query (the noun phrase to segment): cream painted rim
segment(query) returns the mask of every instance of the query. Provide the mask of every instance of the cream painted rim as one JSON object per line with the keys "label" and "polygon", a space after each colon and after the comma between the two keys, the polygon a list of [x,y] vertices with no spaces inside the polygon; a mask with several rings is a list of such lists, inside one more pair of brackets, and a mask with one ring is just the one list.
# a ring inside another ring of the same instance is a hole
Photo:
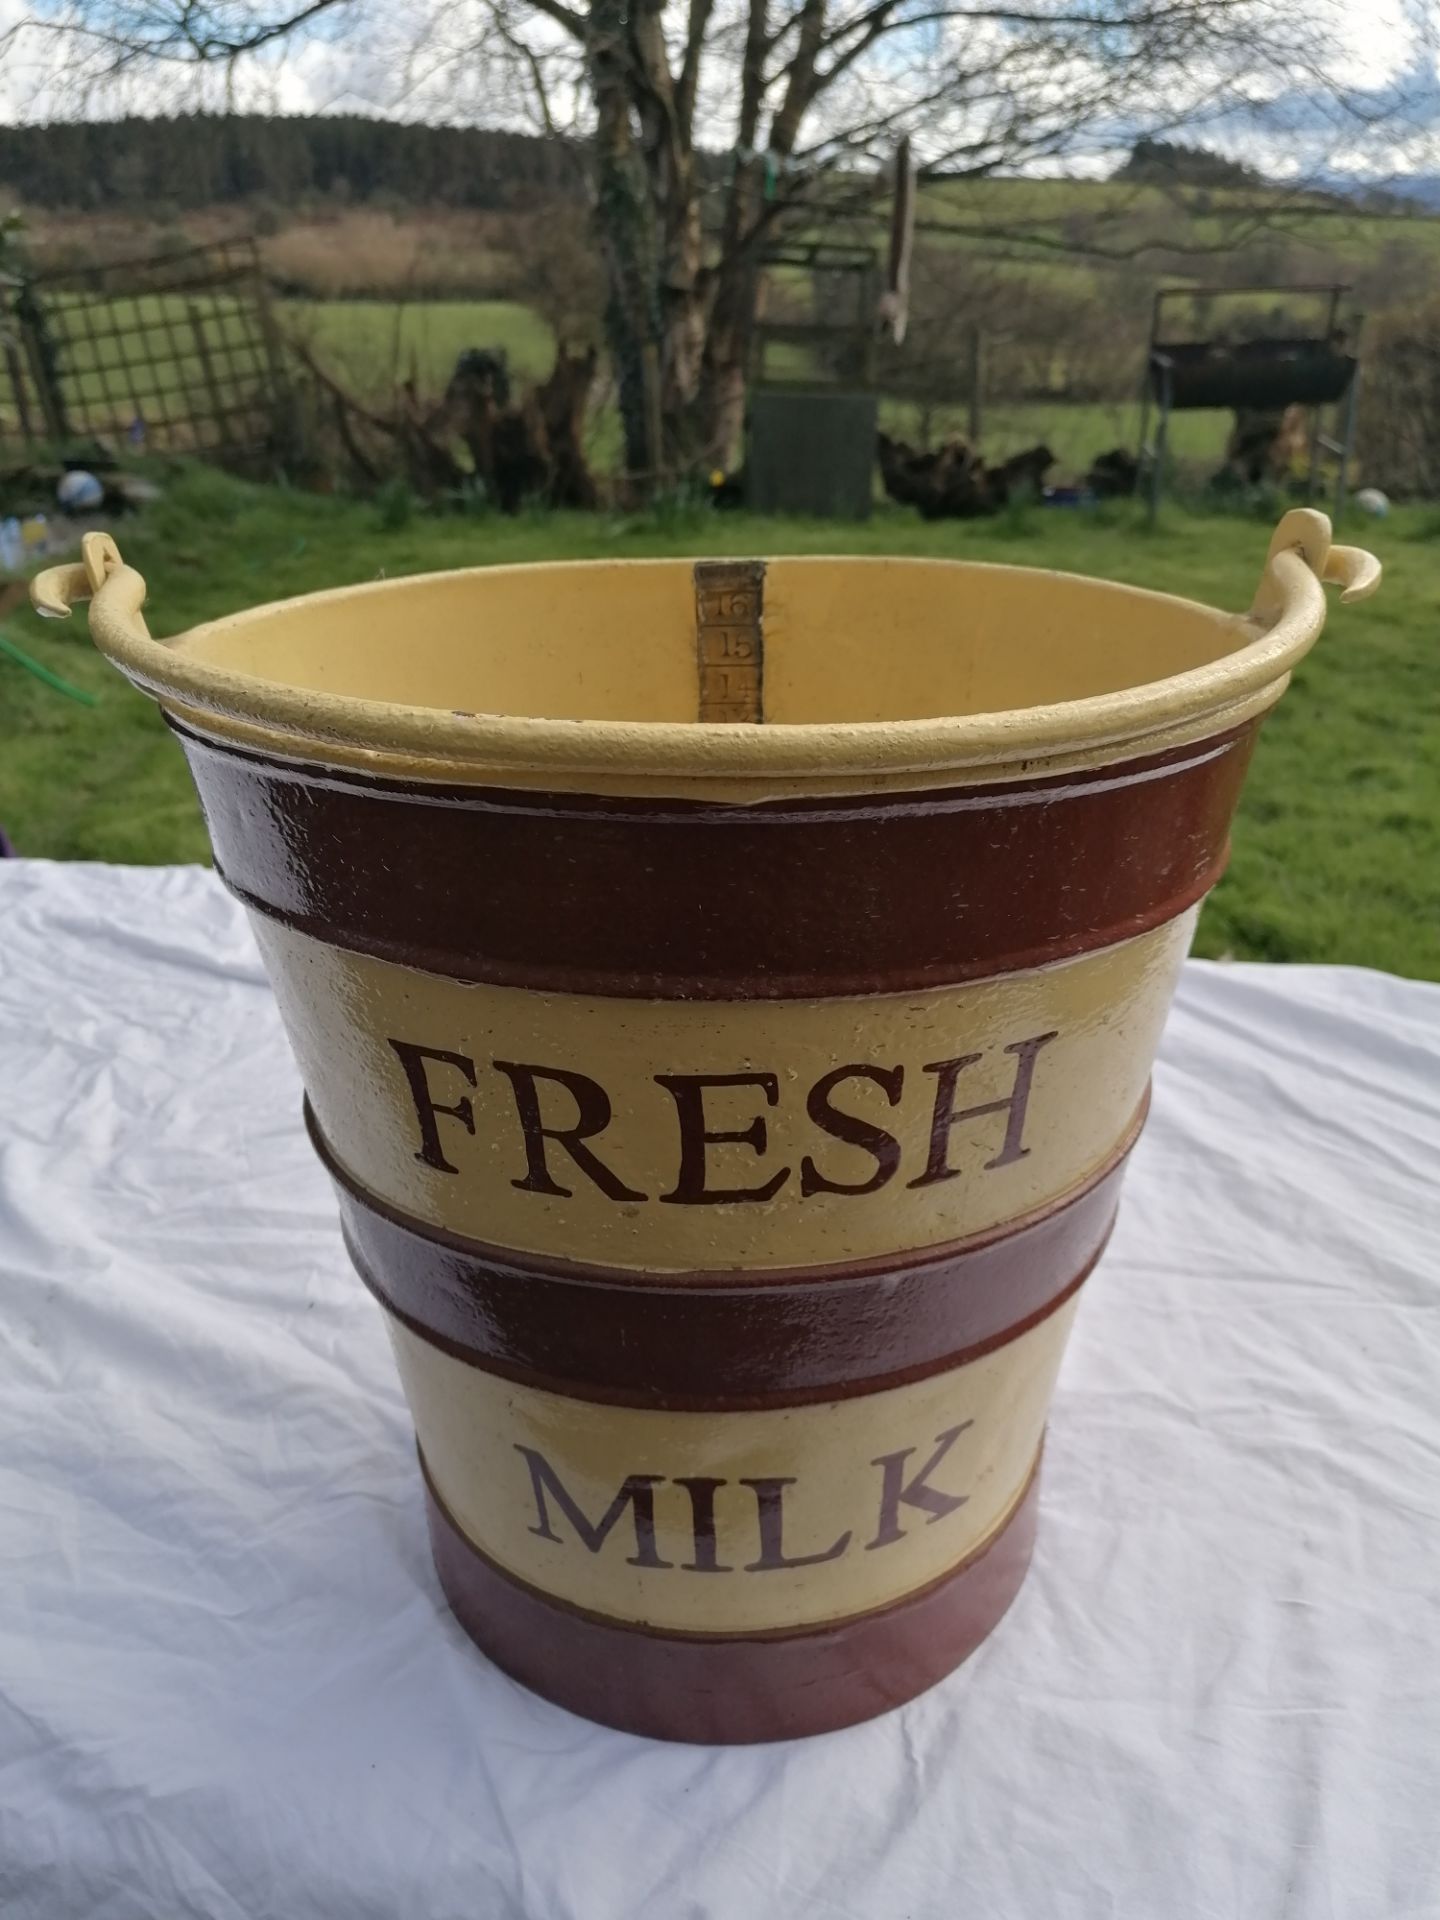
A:
{"label": "cream painted rim", "polygon": [[[950,776],[968,784],[1130,758],[1213,734],[1271,706],[1323,627],[1326,610],[1322,581],[1341,586],[1346,603],[1368,597],[1380,584],[1380,563],[1362,550],[1332,545],[1330,520],[1315,510],[1287,512],[1273,536],[1254,605],[1235,625],[1254,636],[1233,654],[1182,674],[1087,699],[961,717],[863,723],[767,725],[553,720],[495,715],[458,716],[436,710],[305,690],[212,666],[186,654],[187,643],[251,616],[241,613],[165,643],[150,637],[141,613],[147,589],[107,534],[86,535],[81,563],[42,572],[31,592],[39,611],[63,617],[79,600],[90,598],[90,631],[98,647],[130,680],[208,736],[296,760],[355,766],[390,777],[629,789],[742,790],[914,784],[920,776]],[[396,591],[396,582],[377,582],[300,597],[289,605],[322,607],[359,594]],[[877,558],[876,565],[954,566],[957,574],[1031,571],[971,563]],[[1110,591],[1143,597],[1157,608],[1196,602],[1104,581]],[[824,566],[824,557],[787,557],[787,564]],[[1056,580],[1096,585],[1082,576],[1054,574]]]}

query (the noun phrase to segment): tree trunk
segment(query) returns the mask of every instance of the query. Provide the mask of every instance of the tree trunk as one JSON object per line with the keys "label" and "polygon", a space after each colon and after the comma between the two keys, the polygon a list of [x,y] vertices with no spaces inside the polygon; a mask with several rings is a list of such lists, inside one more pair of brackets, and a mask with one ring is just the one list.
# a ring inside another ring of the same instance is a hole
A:
{"label": "tree trunk", "polygon": [[[690,452],[683,430],[698,393],[705,328],[705,308],[701,290],[702,232],[688,119],[689,103],[675,88],[662,26],[662,0],[628,0],[631,95],[640,134],[640,150],[651,197],[653,229],[656,234],[660,393],[657,400],[665,425],[663,455],[665,465],[684,464]],[[692,9],[692,27],[709,13]]]}
{"label": "tree trunk", "polygon": [[739,157],[726,209],[712,310],[704,348],[701,417],[706,460],[724,471],[732,471],[742,456],[746,397],[759,291],[757,223],[763,196],[763,160]]}
{"label": "tree trunk", "polygon": [[686,464],[695,451],[690,425],[701,388],[706,330],[706,303],[701,290],[701,232],[698,198],[690,191],[672,211],[660,294],[662,315],[661,367],[662,389],[661,403],[667,429],[667,455],[678,464]]}
{"label": "tree trunk", "polygon": [[626,470],[632,474],[654,473],[661,465],[662,449],[651,445],[648,378],[661,344],[658,264],[652,203],[643,163],[633,141],[624,0],[594,0],[589,16],[587,56],[597,113],[595,142],[596,222],[603,253],[608,287],[606,328],[616,375]]}
{"label": "tree trunk", "polygon": [[[690,0],[691,41],[678,89],[672,76],[661,21],[661,0],[589,0],[587,54],[596,107],[597,217],[608,279],[607,329],[616,369],[627,469],[650,474],[703,461],[729,471],[740,455],[766,216],[765,157],[755,151],[765,92],[764,71],[769,48],[765,0],[750,0],[735,167],[726,200],[717,266],[706,271],[690,122],[700,40],[713,0]],[[805,104],[825,0],[803,0],[798,61],[771,135],[773,150],[788,154]],[[649,425],[658,414],[664,425],[658,436]]]}

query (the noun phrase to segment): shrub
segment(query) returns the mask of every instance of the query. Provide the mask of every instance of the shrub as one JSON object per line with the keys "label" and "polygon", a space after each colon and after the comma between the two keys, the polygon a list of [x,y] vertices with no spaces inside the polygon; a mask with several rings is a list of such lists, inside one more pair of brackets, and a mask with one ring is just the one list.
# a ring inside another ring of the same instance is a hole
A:
{"label": "shrub", "polygon": [[1378,317],[1367,332],[1357,438],[1358,478],[1398,498],[1440,498],[1440,297],[1433,297]]}

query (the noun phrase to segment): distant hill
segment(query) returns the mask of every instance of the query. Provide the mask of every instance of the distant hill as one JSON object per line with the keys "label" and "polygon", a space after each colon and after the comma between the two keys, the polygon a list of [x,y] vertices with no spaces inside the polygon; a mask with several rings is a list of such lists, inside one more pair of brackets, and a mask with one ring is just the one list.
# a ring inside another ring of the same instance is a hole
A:
{"label": "distant hill", "polygon": [[[1278,184],[1251,166],[1200,146],[1154,139],[1140,139],[1113,175],[1113,180],[1159,187],[1253,191],[1277,188]],[[1311,201],[1326,201],[1383,215],[1440,211],[1440,175],[1417,175],[1379,180],[1338,172],[1324,172],[1306,177],[1302,190]]]}
{"label": "distant hill", "polygon": [[1344,195],[1367,209],[1400,213],[1440,211],[1440,175],[1421,175],[1387,178],[1383,182],[1369,181],[1350,176],[1333,175],[1321,182],[1330,191]]}
{"label": "distant hill", "polygon": [[575,149],[566,142],[495,130],[402,123],[358,116],[269,117],[198,115],[0,128],[0,186],[29,206],[52,209],[153,211],[164,204],[184,209],[260,200],[288,208],[322,196],[349,201],[502,209],[579,190]]}
{"label": "distant hill", "polygon": [[1118,180],[1150,185],[1179,185],[1202,188],[1263,188],[1269,184],[1264,175],[1250,166],[1199,146],[1146,138],[1136,142],[1125,162],[1117,169],[1113,177]]}

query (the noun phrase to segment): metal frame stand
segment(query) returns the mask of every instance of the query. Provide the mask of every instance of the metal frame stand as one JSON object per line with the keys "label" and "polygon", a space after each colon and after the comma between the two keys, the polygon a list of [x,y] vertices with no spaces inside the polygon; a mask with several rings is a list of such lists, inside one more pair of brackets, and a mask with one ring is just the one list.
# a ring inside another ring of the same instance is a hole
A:
{"label": "metal frame stand", "polygon": [[[1173,360],[1160,342],[1160,324],[1163,305],[1169,300],[1263,293],[1330,296],[1325,339],[1334,339],[1342,298],[1351,289],[1336,282],[1317,285],[1162,289],[1155,293],[1146,367],[1142,386],[1139,437],[1139,469],[1147,478],[1147,523],[1155,525],[1163,492],[1171,413],[1174,409]],[[1345,507],[1358,411],[1360,373],[1358,361],[1344,394],[1340,439],[1323,431],[1323,404],[1308,403],[1310,418],[1305,498],[1313,502],[1319,489],[1320,457],[1323,452],[1338,460],[1332,513],[1337,522]],[[1154,441],[1150,439],[1152,402],[1156,410]],[[1356,316],[1355,343],[1358,350],[1360,318]]]}

